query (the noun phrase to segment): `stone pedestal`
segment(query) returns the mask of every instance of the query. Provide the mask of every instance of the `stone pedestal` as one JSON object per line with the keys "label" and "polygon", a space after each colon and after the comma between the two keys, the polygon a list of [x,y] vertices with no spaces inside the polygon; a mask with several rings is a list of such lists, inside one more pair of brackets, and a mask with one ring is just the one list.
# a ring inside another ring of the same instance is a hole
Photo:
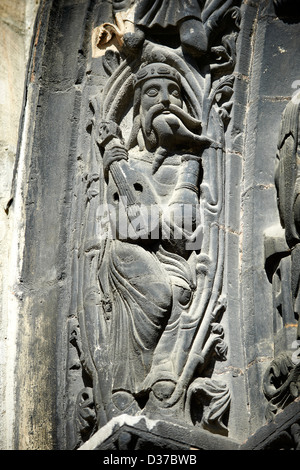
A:
{"label": "stone pedestal", "polygon": [[207,431],[193,427],[188,427],[173,423],[161,420],[153,420],[140,416],[133,417],[125,414],[118,417],[114,418],[106,425],[98,431],[84,444],[78,450],[109,450],[113,451],[124,450],[141,450],[157,452],[161,450],[172,451],[225,450],[238,450],[239,444],[235,441],[225,437],[212,434]]}
{"label": "stone pedestal", "polygon": [[298,398],[283,411],[279,412],[275,419],[263,426],[252,435],[248,439],[245,443],[240,446],[240,450],[300,450],[300,399]]}

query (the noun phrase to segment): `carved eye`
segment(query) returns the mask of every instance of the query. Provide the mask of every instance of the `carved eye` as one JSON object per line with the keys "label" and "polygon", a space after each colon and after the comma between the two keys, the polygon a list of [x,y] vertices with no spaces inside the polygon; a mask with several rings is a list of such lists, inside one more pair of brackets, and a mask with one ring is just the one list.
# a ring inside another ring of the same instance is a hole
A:
{"label": "carved eye", "polygon": [[158,95],[158,90],[156,88],[152,87],[146,90],[146,94],[150,97],[154,97]]}
{"label": "carved eye", "polygon": [[172,86],[170,90],[169,89],[170,94],[176,98],[180,98],[181,96],[180,90],[176,87]]}

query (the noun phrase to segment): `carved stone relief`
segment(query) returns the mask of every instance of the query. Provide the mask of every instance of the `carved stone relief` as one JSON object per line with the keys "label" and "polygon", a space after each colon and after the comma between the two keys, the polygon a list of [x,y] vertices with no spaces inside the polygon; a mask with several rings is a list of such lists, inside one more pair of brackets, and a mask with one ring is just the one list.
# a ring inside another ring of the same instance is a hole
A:
{"label": "carved stone relief", "polygon": [[[13,261],[17,267],[12,285],[13,307],[8,318],[15,320],[16,343],[15,358],[10,358],[8,393],[14,409],[6,408],[15,424],[9,429],[5,415],[5,429],[20,449],[96,449],[100,450],[299,449],[299,188],[299,97],[289,98],[299,84],[299,58],[297,40],[299,28],[289,0],[256,1],[220,0],[58,0],[41,2],[35,30],[25,92],[19,157],[15,174],[15,190],[6,209],[12,223],[19,226],[13,238]],[[281,113],[289,100],[282,122],[278,148],[275,188],[274,165]]]}
{"label": "carved stone relief", "polygon": [[299,450],[300,425],[299,406],[299,399],[296,399],[285,411],[276,415],[273,419],[263,426],[240,447],[241,450]]}
{"label": "carved stone relief", "polygon": [[97,28],[96,47],[105,51],[102,61],[107,77],[104,90],[89,100],[91,119],[86,128],[90,144],[88,171],[84,179],[85,198],[77,214],[83,214],[77,269],[77,312],[70,330],[69,369],[80,371],[84,385],[72,406],[74,419],[70,427],[70,447],[77,448],[113,418],[122,414],[150,417],[202,428],[217,434],[227,435],[227,422],[231,397],[227,383],[214,376],[214,362],[226,359],[227,345],[221,320],[226,313],[226,298],[223,292],[223,278],[225,243],[224,234],[224,202],[226,130],[230,117],[234,81],[235,51],[240,21],[239,2],[216,0],[183,2],[175,10],[174,2],[142,0],[138,2],[113,2],[114,23],[105,23]]}
{"label": "carved stone relief", "polygon": [[269,272],[272,276],[275,317],[281,316],[283,327],[294,325],[294,335],[290,344],[285,346],[290,350],[282,350],[275,358],[267,369],[264,380],[264,392],[269,402],[266,411],[266,417],[271,420],[276,413],[284,408],[299,396],[300,380],[300,350],[299,289],[300,272],[299,247],[300,238],[299,225],[299,164],[298,160],[299,148],[299,105],[300,93],[292,98],[286,108],[282,117],[281,127],[278,144],[275,180],[277,192],[277,197],[281,226],[277,228],[277,236],[266,240],[267,247],[273,246],[267,261],[272,267]]}

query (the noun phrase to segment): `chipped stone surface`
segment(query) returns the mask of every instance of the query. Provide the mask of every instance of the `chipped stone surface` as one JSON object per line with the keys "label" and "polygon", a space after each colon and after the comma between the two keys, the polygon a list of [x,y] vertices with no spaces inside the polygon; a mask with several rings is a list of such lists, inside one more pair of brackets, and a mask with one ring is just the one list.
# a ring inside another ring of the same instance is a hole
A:
{"label": "chipped stone surface", "polygon": [[185,427],[179,424],[172,423],[161,420],[154,420],[144,417],[133,417],[124,414],[112,419],[108,424],[101,429],[87,442],[78,449],[79,451],[100,450],[109,450],[113,451],[124,450],[123,441],[126,434],[126,446],[131,441],[136,450],[157,452],[161,450],[171,451],[182,450],[188,451],[193,450],[237,450],[239,446],[238,442],[225,438],[222,436],[212,435],[207,431],[196,429],[192,427]]}

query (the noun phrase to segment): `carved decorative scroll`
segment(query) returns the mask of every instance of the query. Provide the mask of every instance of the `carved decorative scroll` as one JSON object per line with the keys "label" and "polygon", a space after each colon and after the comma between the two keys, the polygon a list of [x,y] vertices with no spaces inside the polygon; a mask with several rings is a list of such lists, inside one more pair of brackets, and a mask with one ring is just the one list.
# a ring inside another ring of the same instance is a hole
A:
{"label": "carved decorative scroll", "polygon": [[[141,0],[137,2],[125,2],[123,11],[120,2],[113,2],[117,27],[103,26],[99,44],[104,47],[104,29],[118,35],[118,51],[107,49],[102,64],[108,75],[104,91],[90,100],[91,122],[87,129],[90,136],[91,147],[85,184],[85,202],[77,212],[83,214],[78,263],[78,323],[72,333],[72,344],[78,354],[86,383],[74,406],[77,445],[84,441],[112,418],[122,413],[137,414],[199,426],[215,433],[227,434],[226,422],[230,405],[229,386],[213,376],[214,362],[226,360],[227,348],[221,319],[226,311],[226,298],[223,292],[223,278],[225,243],[223,226],[225,218],[224,200],[226,132],[231,110],[234,79],[235,48],[240,22],[239,2],[218,0],[182,2]],[[134,7],[134,31],[123,34],[120,25],[120,13]]]}

